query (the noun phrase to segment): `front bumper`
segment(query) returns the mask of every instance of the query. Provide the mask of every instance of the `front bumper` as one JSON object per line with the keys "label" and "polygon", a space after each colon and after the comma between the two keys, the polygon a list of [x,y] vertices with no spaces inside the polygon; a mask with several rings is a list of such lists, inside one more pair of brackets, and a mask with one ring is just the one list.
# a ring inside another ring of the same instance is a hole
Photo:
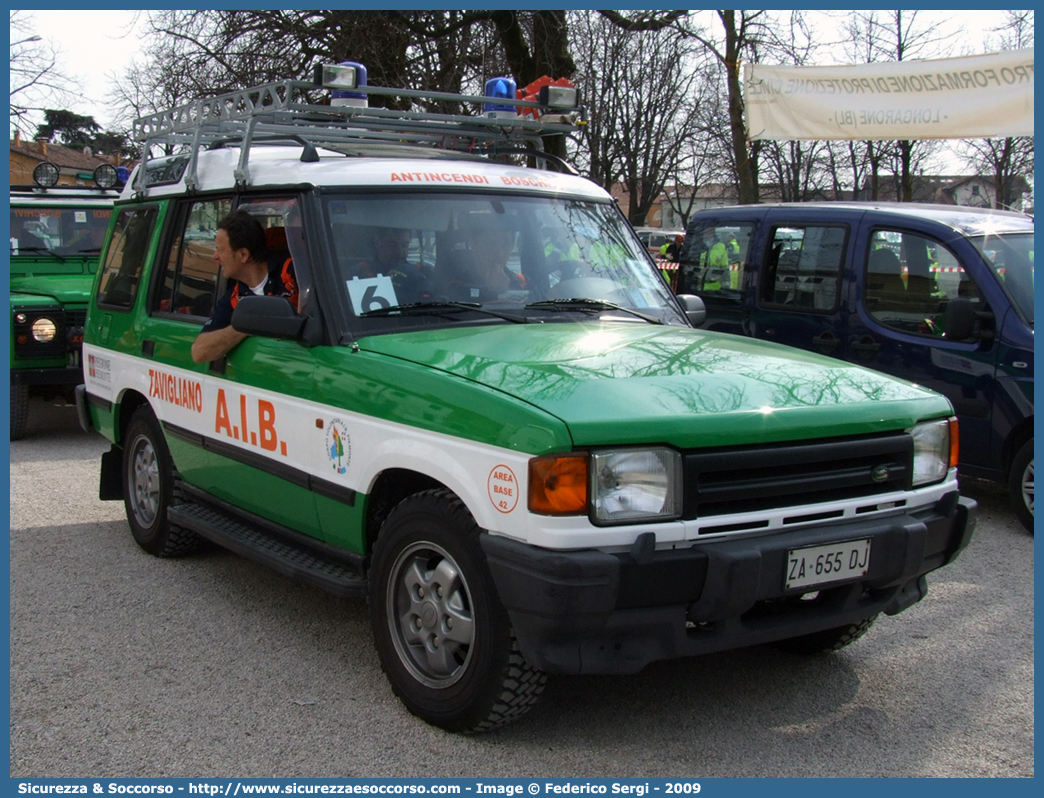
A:
{"label": "front bumper", "polygon": [[44,368],[11,369],[11,384],[32,386],[45,385],[51,385],[72,386],[84,383],[83,370],[80,365],[62,367]]}
{"label": "front bumper", "polygon": [[[610,554],[594,550],[565,552],[540,549],[506,538],[484,535],[481,539],[498,593],[510,616],[523,655],[534,666],[553,673],[633,673],[653,661],[707,653],[780,640],[855,623],[879,613],[896,614],[922,599],[928,590],[924,575],[954,560],[970,540],[975,524],[976,503],[953,492],[929,508],[885,518],[805,528],[776,534],[709,541],[683,549],[654,551],[639,540],[629,554]],[[784,591],[787,550],[866,537],[872,538],[868,575],[858,580],[820,589],[815,600],[800,600],[803,590]]]}

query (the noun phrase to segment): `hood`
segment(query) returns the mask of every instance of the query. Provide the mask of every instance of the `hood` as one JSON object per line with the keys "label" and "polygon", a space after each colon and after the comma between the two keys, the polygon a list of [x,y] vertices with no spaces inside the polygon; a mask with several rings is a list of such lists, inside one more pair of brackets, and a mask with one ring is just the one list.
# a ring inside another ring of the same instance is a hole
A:
{"label": "hood", "polygon": [[[11,295],[20,294],[50,298],[63,305],[70,304],[87,304],[92,292],[94,276],[90,274],[80,275],[47,275],[23,276],[11,275]],[[13,295],[12,301],[17,301]]]}
{"label": "hood", "polygon": [[372,337],[358,342],[364,350],[425,365],[510,395],[557,417],[568,426],[575,446],[662,442],[685,448],[737,445],[871,433],[908,427],[919,420],[952,414],[948,399],[926,389],[833,359],[740,336],[634,323],[552,323],[473,327]]}

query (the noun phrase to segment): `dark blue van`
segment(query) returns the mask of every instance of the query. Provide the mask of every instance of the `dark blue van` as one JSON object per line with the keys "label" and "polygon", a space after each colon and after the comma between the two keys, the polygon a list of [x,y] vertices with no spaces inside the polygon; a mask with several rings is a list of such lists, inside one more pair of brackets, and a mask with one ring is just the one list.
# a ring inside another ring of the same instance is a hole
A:
{"label": "dark blue van", "polygon": [[1022,214],[985,209],[905,203],[804,203],[743,206],[701,211],[690,222],[681,259],[677,292],[701,296],[708,312],[705,328],[750,336],[837,357],[929,387],[949,397],[959,418],[961,474],[1007,483],[1020,521],[1033,532],[1033,252],[1034,220]]}

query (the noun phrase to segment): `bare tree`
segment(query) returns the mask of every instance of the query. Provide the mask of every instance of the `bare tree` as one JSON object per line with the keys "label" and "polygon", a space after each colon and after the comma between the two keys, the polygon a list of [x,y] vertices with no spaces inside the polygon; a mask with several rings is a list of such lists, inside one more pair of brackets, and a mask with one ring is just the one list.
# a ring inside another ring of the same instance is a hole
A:
{"label": "bare tree", "polygon": [[577,79],[590,99],[589,122],[583,133],[584,146],[577,155],[593,180],[609,190],[617,183],[625,184],[630,205],[624,210],[634,224],[644,224],[647,214],[675,172],[684,144],[697,134],[700,72],[692,67],[695,60],[694,41],[672,29],[630,30],[607,16],[579,11],[571,20],[573,47],[578,64]]}
{"label": "bare tree", "polygon": [[827,164],[828,152],[826,142],[813,141],[789,140],[789,141],[766,141],[761,156],[761,163],[765,171],[771,174],[779,188],[780,200],[786,202],[802,202],[827,198],[829,189],[823,185],[830,180]]}
{"label": "bare tree", "polygon": [[63,72],[59,64],[60,52],[50,43],[34,32],[32,20],[25,11],[10,10],[10,104],[11,124],[24,134],[30,135],[38,122],[29,118],[32,114],[40,115],[46,107],[53,107],[63,104],[74,95],[80,84]]}
{"label": "bare tree", "polygon": [[751,141],[745,120],[745,106],[741,88],[741,68],[744,61],[755,63],[769,57],[783,62],[802,63],[802,54],[810,51],[812,38],[805,22],[803,12],[790,12],[782,16],[775,16],[764,10],[751,11],[720,10],[713,12],[721,30],[720,35],[697,27],[688,19],[680,23],[687,34],[703,45],[708,56],[717,63],[722,73],[727,107],[729,151],[736,180],[739,204],[750,204],[759,202],[759,155],[764,144],[760,141]]}
{"label": "bare tree", "polygon": [[[851,15],[845,27],[849,41],[849,50],[855,61],[875,62],[880,61],[897,61],[946,56],[955,33],[944,33],[939,25],[926,21],[920,11],[859,11]],[[864,142],[863,148],[869,173],[871,199],[878,199],[882,166],[889,165],[897,182],[896,197],[902,201],[914,201],[914,174],[924,171],[927,162],[940,150],[940,144],[933,140],[903,140],[894,142]]]}

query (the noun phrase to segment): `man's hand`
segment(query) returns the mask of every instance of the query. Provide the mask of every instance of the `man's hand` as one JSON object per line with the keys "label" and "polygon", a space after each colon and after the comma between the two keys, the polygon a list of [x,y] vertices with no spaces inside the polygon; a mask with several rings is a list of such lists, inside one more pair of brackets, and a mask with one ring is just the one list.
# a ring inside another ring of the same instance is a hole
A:
{"label": "man's hand", "polygon": [[194,363],[209,362],[221,358],[249,336],[245,333],[240,333],[229,326],[218,330],[200,333],[193,343],[191,352]]}

